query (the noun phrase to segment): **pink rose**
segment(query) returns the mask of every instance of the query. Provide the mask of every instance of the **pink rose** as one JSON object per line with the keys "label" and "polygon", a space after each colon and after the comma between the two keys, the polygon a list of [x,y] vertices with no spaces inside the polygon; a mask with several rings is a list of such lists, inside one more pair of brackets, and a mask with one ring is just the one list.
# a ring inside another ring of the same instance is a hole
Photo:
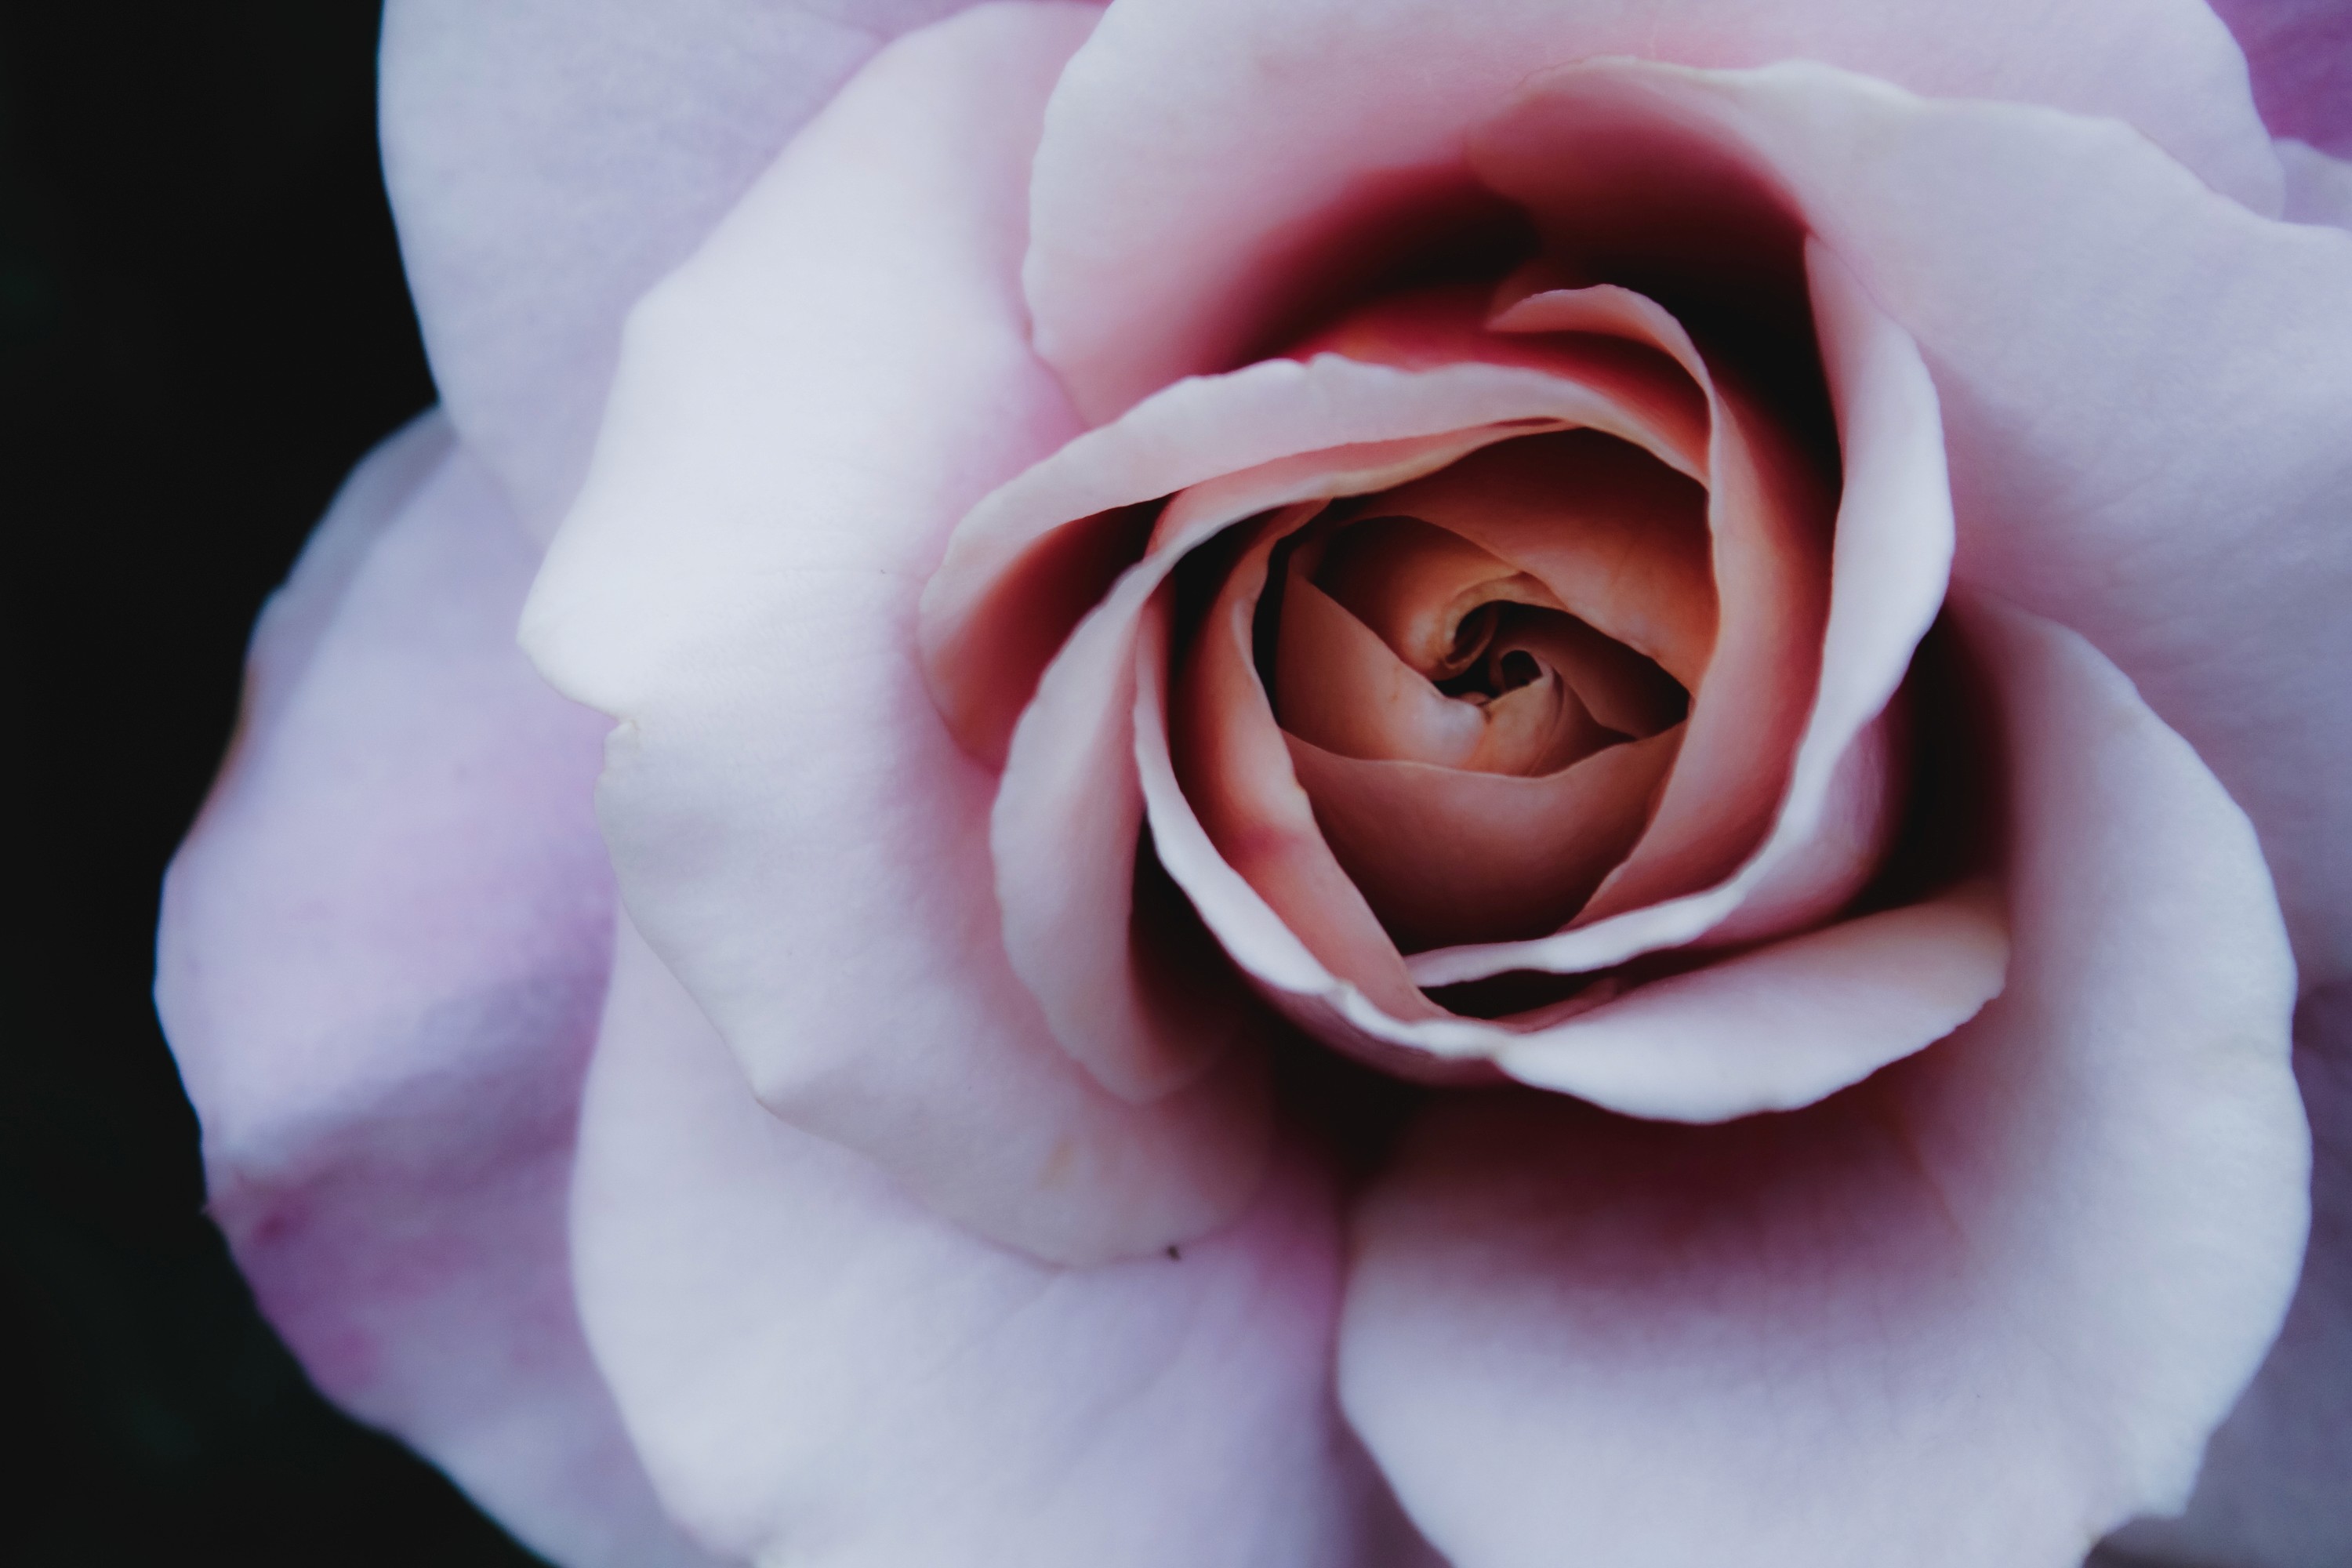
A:
{"label": "pink rose", "polygon": [[241,737],[167,884],[157,994],[203,1122],[214,1206],[266,1309],[327,1392],[426,1451],[533,1546],[567,1564],[1888,1564],[2064,1568],[2131,1520],[2113,1550],[2224,1568],[2318,1568],[2352,1558],[2352,1251],[2345,1247],[2352,863],[2343,670],[2352,667],[2352,24],[2317,5],[2234,5],[2236,34],[2195,3],[1213,0],[785,7],[404,0],[384,28],[386,169],[445,404],[361,465],[257,630]]}

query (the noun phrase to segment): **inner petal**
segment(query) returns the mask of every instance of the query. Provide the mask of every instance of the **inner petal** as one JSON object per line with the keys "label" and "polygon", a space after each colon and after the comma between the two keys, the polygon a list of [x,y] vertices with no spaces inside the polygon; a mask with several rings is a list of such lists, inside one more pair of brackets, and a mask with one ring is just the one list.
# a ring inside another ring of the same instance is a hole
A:
{"label": "inner petal", "polygon": [[[1286,731],[1338,756],[1542,777],[1626,740],[1654,735],[1680,721],[1690,705],[1686,689],[1649,658],[1572,614],[1558,587],[1619,624],[1642,628],[1654,647],[1669,647],[1685,668],[1712,629],[1713,596],[1676,524],[1692,507],[1673,507],[1649,530],[1623,528],[1624,476],[1588,441],[1545,452],[1550,479],[1552,532],[1593,534],[1592,547],[1551,552],[1595,568],[1598,593],[1568,574],[1560,585],[1497,555],[1459,531],[1396,507],[1399,499],[1420,496],[1455,519],[1476,514],[1494,466],[1473,458],[1416,483],[1351,505],[1288,542],[1259,617],[1260,663]],[[1659,468],[1681,501],[1698,502],[1696,488]],[[1640,466],[1655,462],[1622,443],[1607,442]],[[1598,469],[1597,495],[1577,481],[1585,468]]]}
{"label": "inner petal", "polygon": [[[1558,612],[1491,602],[1459,618],[1454,640],[1460,654],[1437,667],[1454,672],[1435,679],[1413,667],[1300,571],[1298,552],[1293,552],[1281,598],[1266,602],[1276,643],[1269,680],[1284,726],[1291,733],[1346,757],[1423,763],[1448,768],[1531,776],[1549,773],[1637,733],[1654,733],[1679,716],[1665,700],[1646,709],[1620,693],[1607,640]],[[1595,716],[1595,706],[1621,717],[1668,713],[1662,722],[1612,727]]]}

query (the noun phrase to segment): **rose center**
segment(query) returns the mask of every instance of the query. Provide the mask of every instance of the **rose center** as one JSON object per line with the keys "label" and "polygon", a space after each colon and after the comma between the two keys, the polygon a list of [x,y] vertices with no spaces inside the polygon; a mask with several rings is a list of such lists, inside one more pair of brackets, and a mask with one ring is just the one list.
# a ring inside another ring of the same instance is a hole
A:
{"label": "rose center", "polygon": [[[1655,734],[1679,721],[1689,705],[1685,689],[1649,659],[1569,613],[1550,588],[1448,529],[1410,514],[1348,518],[1342,513],[1307,531],[1287,555],[1277,608],[1276,680],[1282,721],[1296,732],[1328,735],[1344,754],[1527,776],[1549,775],[1611,746]],[[1338,703],[1358,710],[1343,717],[1328,710]]]}

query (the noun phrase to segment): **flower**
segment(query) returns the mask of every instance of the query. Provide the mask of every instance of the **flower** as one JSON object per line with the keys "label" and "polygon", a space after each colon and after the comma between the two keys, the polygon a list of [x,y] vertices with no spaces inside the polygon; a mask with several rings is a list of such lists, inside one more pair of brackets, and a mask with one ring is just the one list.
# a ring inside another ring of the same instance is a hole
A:
{"label": "flower", "polygon": [[[1577,5],[1007,4],[853,23],[802,11],[416,4],[386,20],[387,163],[446,409],[394,437],[352,479],[258,632],[242,737],[167,886],[158,995],[204,1123],[215,1207],[266,1308],[328,1392],[426,1451],[562,1562],[1455,1563],[2067,1563],[2137,1513],[2133,1551],[2267,1566],[2341,1555],[2341,1175],[2345,884],[2340,727],[2352,269],[2344,165],[2263,130],[2231,36],[2200,6]],[[2275,1352],[2305,1244],[2308,1109],[2322,1138],[2319,1244]],[[2327,18],[2264,12],[2262,36],[2344,44]],[[2346,134],[2281,74],[2282,128]],[[2287,1059],[2300,961],[2305,1093]]]}

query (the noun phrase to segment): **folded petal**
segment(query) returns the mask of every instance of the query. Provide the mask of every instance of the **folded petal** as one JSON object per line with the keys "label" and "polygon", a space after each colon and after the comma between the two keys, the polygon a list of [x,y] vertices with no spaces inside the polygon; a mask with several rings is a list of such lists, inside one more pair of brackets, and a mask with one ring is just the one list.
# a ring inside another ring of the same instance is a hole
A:
{"label": "folded petal", "polygon": [[1282,1568],[1381,1568],[1419,1549],[1339,1423],[1329,1388],[1329,1342],[1339,1270],[1335,1193],[1312,1163],[1294,1152],[1238,1223],[1207,1241],[1097,1270],[1058,1269],[1001,1249],[912,1204],[878,1168],[763,1113],[697,1005],[639,939],[625,930],[584,1109],[573,1224],[582,1306],[596,1352],[666,1500],[714,1547],[746,1558],[830,1568],[1001,1561],[1041,1568],[1192,1568],[1203,1563]]}
{"label": "folded petal", "polygon": [[1046,89],[1095,13],[1067,5],[991,5],[901,41],[877,58],[788,150],[698,255],[635,312],[593,479],[552,550],[526,616],[525,640],[558,684],[624,721],[610,748],[599,806],[631,915],[714,1018],[763,1101],[780,1116],[877,1158],[927,1202],[1000,1239],[1064,1260],[1151,1251],[1216,1226],[1245,1199],[1264,1165],[1265,1120],[1245,1111],[1251,1084],[1214,1076],[1139,1109],[1104,1090],[1064,1055],[1003,954],[987,835],[993,775],[957,748],[930,699],[916,656],[916,600],[954,521],[984,492],[1072,434],[1059,389],[1029,353],[1013,272],[1021,247],[1027,160]]}
{"label": "folded petal", "polygon": [[2352,1451],[2352,987],[2339,983],[2307,994],[2297,1009],[2295,1067],[2314,1140],[2312,1234],[2302,1278],[2281,1333],[2260,1373],[2210,1443],[2194,1495],[2181,1518],[2140,1521],[2116,1538],[2138,1559],[2204,1568],[2323,1568],[2352,1559],[2352,1497],[2344,1484],[2345,1456]]}
{"label": "folded petal", "polygon": [[1810,1105],[1944,1037],[1977,1014],[2002,988],[2009,954],[2007,921],[1996,890],[1978,883],[1925,901],[1861,916],[1641,986],[1624,997],[1542,1031],[1497,1055],[1497,1065],[1512,1078],[1631,1115],[1679,1121],[1713,1121]]}
{"label": "folded petal", "polygon": [[1832,511],[1842,511],[1790,426],[1753,392],[1717,374],[1682,326],[1654,303],[1621,288],[1546,289],[1513,302],[1492,323],[1500,331],[1536,333],[1600,331],[1644,342],[1675,360],[1706,394],[1710,415],[1706,507],[1717,627],[1706,667],[1694,688],[1685,735],[1656,809],[1630,856],[1608,876],[1579,919],[1585,925],[1716,884],[1756,851],[1788,799],[1791,762],[1822,679],[1823,627],[1831,583],[1827,567]]}
{"label": "folded petal", "polygon": [[[995,762],[1046,666],[1132,554],[1110,565],[1090,595],[1070,593],[1066,568],[1075,562],[1099,567],[1108,552],[1067,540],[1128,528],[1129,508],[1216,485],[1239,486],[1267,506],[1332,493],[1331,474],[1374,490],[1432,471],[1455,458],[1517,433],[1575,426],[1620,437],[1685,476],[1702,471],[1707,430],[1705,401],[1671,362],[1621,342],[1521,337],[1486,332],[1483,290],[1441,289],[1412,296],[1349,320],[1342,330],[1227,375],[1188,379],[1082,437],[988,497],[960,523],[923,597],[922,640],[934,692],[967,750]],[[1150,544],[1164,547],[1172,526],[1162,517]],[[1222,489],[1195,501],[1223,505]]]}
{"label": "folded petal", "polygon": [[166,879],[156,998],[203,1130],[210,1205],[266,1312],[328,1395],[419,1447],[537,1551],[582,1567],[703,1563],[659,1510],[582,1339],[571,1291],[563,1219],[579,1089],[604,982],[613,894],[590,803],[604,721],[550,692],[513,645],[512,629],[537,554],[479,468],[453,448],[446,421],[434,414],[394,438],[358,468],[256,632],[243,723],[226,771]]}
{"label": "folded petal", "polygon": [[1809,1110],[1698,1130],[1619,1120],[1557,1099],[1474,1098],[1432,1113],[1359,1211],[1341,1335],[1342,1401],[1417,1523],[1458,1568],[1554,1563],[1563,1549],[1612,1563],[1914,1564],[1920,1568],[2073,1568],[2099,1535],[2129,1514],[2185,1500],[2206,1438],[2261,1359],[2291,1291],[2303,1239],[2308,1146],[2285,1047],[2294,975],[2267,878],[2249,825],[2195,756],[2079,637],[1989,604],[1965,617],[1971,648],[1998,685],[2014,837],[2008,865],[2016,953],[2007,990],[1950,1038]]}
{"label": "folded petal", "polygon": [[1702,484],[1625,444],[1587,436],[1548,443],[1556,449],[1573,447],[1573,463],[1548,475],[1540,462],[1489,464],[1490,482],[1451,503],[1434,482],[1414,487],[1407,495],[1437,522],[1535,579],[1566,611],[1647,657],[1688,689],[1699,685],[1715,646],[1719,621]]}
{"label": "folded petal", "polygon": [[546,538],[581,482],[612,374],[624,315],[638,295],[688,255],[782,145],[885,40],[959,9],[969,0],[684,0],[652,8],[619,0],[394,0],[386,7],[381,53],[382,128],[386,179],[400,229],[403,258],[439,391],[467,443],[491,466],[534,533]]}
{"label": "folded petal", "polygon": [[[1014,723],[993,811],[992,846],[1007,952],[1063,1047],[1111,1092],[1141,1103],[1195,1080],[1237,1033],[1224,1009],[1185,1008],[1138,970],[1132,927],[1139,804],[1130,726],[1138,640],[1150,605],[1187,554],[1234,523],[1269,510],[1404,484],[1486,444],[1571,424],[1610,432],[1683,465],[1695,462],[1703,428],[1685,378],[1667,362],[1610,343],[1558,346],[1483,333],[1481,300],[1462,299],[1446,314],[1450,341],[1473,345],[1467,359],[1421,372],[1325,353],[1184,384],[1076,440],[985,500],[959,525],[947,559],[924,592],[921,626],[931,689],[971,756],[992,755],[1000,725]],[[1132,531],[1123,511],[1176,490],[1153,523],[1147,555],[1118,577],[1067,634],[1036,635],[1066,602],[1048,571],[1029,569],[1066,536],[1091,529]],[[1392,947],[1326,852],[1317,867],[1366,947],[1365,962],[1394,980],[1393,1005],[1414,1005]],[[1309,926],[1320,921],[1313,905],[1287,910]],[[1270,758],[1288,773],[1269,718]]]}
{"label": "folded petal", "polygon": [[1383,244],[1408,251],[1457,179],[1462,132],[1544,67],[1601,56],[1637,56],[1705,67],[1754,66],[1793,57],[1826,60],[1927,93],[2041,103],[2126,121],[2217,187],[2266,214],[2277,211],[2280,178],[2234,43],[2209,9],[2189,0],[2148,0],[2062,7],[2019,0],[1955,6],[1930,0],[1797,0],[1763,6],[1735,0],[1611,0],[1566,7],[1547,0],[1507,0],[1481,6],[1472,26],[1448,0],[1309,0],[1273,7],[1248,0],[1121,0],[1057,89],[1037,163],[1035,235],[1025,275],[1041,346],[1090,417],[1103,418],[1185,374],[1226,368],[1300,306],[1375,274]]}
{"label": "folded petal", "polygon": [[1644,740],[1612,746],[1556,772],[1534,777],[1464,771],[1405,760],[1360,759],[1334,754],[1294,736],[1287,738],[1292,765],[1328,847],[1401,947],[1413,952],[1446,941],[1497,941],[1555,930],[1568,922],[1633,846],[1684,741],[1681,726]]}
{"label": "folded petal", "polygon": [[[1515,970],[1585,973],[1720,931],[1747,940],[1779,934],[1827,916],[1853,897],[1874,868],[1890,804],[1880,724],[1943,600],[1955,538],[1937,390],[1913,341],[1873,302],[1838,258],[1810,245],[1803,258],[1843,463],[1818,675],[1782,790],[1769,805],[1769,831],[1731,874],[1710,887],[1633,908],[1599,907],[1571,929],[1537,941],[1459,946],[1415,955],[1410,966],[1423,986],[1465,983]],[[1534,138],[1516,141],[1507,131],[1483,150],[1534,182],[1542,178]],[[1788,527],[1746,539],[1752,575],[1723,589],[1756,595],[1778,581],[1754,556]],[[1701,829],[1714,822],[1705,794],[1692,793],[1685,821]],[[1750,649],[1788,646],[1759,636]],[[1770,616],[1753,616],[1762,630],[1775,629]],[[1717,541],[1719,581],[1726,547]],[[1530,306],[1560,300],[1538,294]]]}

